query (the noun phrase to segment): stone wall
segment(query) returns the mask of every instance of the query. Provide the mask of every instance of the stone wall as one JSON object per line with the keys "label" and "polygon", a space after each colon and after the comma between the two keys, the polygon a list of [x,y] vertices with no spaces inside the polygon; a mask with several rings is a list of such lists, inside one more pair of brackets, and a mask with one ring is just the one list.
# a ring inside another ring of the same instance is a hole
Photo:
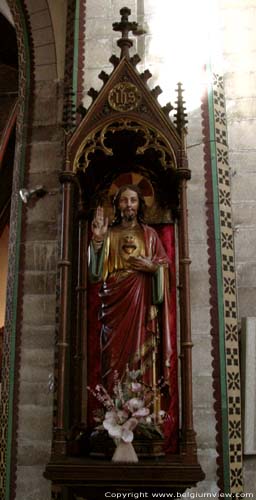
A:
{"label": "stone wall", "polygon": [[22,285],[22,297],[18,303],[22,311],[20,360],[17,449],[16,500],[49,500],[51,496],[51,483],[43,478],[43,472],[50,457],[52,436],[53,402],[52,382],[53,378],[56,331],[56,281],[58,256],[58,243],[60,239],[60,187],[58,175],[63,166],[63,132],[61,128],[63,97],[63,84],[65,44],[66,2],[59,0],[54,2],[52,13],[46,1],[29,0],[27,4],[30,25],[34,59],[34,84],[32,88],[33,106],[30,110],[28,132],[28,139],[26,148],[25,187],[32,188],[43,184],[47,192],[44,197],[31,200],[27,205],[23,205],[23,232],[21,238],[21,268],[20,277]]}
{"label": "stone wall", "polygon": [[[58,174],[62,166],[62,134],[56,120],[56,109],[58,86],[52,82],[39,85],[39,94],[37,101],[38,110],[44,110],[42,122],[42,113],[38,112],[34,119],[33,135],[29,144],[30,156],[29,186],[33,187],[42,183],[48,192],[43,198],[29,204],[26,210],[26,229],[22,246],[24,250],[23,297],[21,360],[19,401],[18,461],[17,476],[17,499],[38,500],[50,498],[50,483],[42,478],[45,465],[49,460],[51,448],[53,408],[53,395],[50,384],[53,376],[56,327],[56,279],[58,255],[59,223],[59,189]],[[46,97],[48,112],[45,105]]]}

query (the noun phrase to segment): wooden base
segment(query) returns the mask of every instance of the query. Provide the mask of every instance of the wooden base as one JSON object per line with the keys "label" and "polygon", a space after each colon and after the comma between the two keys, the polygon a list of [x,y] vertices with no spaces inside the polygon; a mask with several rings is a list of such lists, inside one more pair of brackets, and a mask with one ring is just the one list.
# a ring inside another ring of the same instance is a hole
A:
{"label": "wooden base", "polygon": [[[106,431],[101,431],[97,432],[93,432],[90,437],[90,450],[89,455],[93,457],[105,458],[110,459],[114,453],[115,449],[115,445],[113,439],[111,439]],[[141,436],[141,435],[137,438],[135,434],[135,438],[132,443],[138,457],[148,458],[164,456],[165,454],[163,450],[164,441],[163,438],[157,437],[159,438],[154,437],[151,439]],[[82,448],[79,453],[76,454],[76,456],[80,456],[84,455]]]}
{"label": "wooden base", "polygon": [[193,464],[184,463],[181,456],[173,456],[165,457],[141,459],[138,464],[125,464],[113,463],[109,460],[89,457],[83,458],[66,457],[60,458],[53,458],[46,468],[44,476],[63,489],[87,500],[98,500],[105,497],[106,492],[138,492],[145,493],[144,498],[147,498],[146,494],[157,492],[182,493],[188,488],[196,485],[199,481],[203,480],[205,476],[198,462]]}

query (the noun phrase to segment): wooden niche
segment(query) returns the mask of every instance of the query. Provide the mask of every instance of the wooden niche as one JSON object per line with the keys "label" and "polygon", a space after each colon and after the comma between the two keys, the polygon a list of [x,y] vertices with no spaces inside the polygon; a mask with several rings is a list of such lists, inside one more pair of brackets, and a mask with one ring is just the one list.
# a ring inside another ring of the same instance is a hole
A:
{"label": "wooden niche", "polygon": [[[125,8],[120,10],[122,22],[113,24],[113,29],[123,34],[117,43],[121,50],[120,59],[112,55],[113,71],[109,76],[102,72],[99,76],[105,83],[99,93],[92,89],[88,92],[93,98],[93,102],[73,132],[67,138],[65,167],[59,178],[63,186],[62,235],[61,245],[58,331],[56,412],[52,455],[44,474],[65,497],[93,499],[105,498],[105,492],[163,492],[180,493],[195,485],[205,477],[197,458],[197,450],[193,423],[190,300],[188,232],[186,186],[190,176],[185,148],[186,118],[181,85],[178,83],[176,108],[168,104],[162,108],[157,101],[160,88],[148,89],[147,80],[151,77],[149,70],[139,74],[136,68],[140,56],[130,57],[129,52],[132,42],[128,37],[129,31],[137,29],[137,24],[129,22],[129,9]],[[172,305],[173,329],[179,324],[179,345],[176,353],[176,337],[173,341],[173,377],[171,393],[172,420],[176,422],[176,434],[164,452],[157,450],[157,444],[146,445],[142,443],[137,449],[139,457],[138,463],[112,463],[111,458],[111,439],[93,448],[91,442],[91,417],[93,406],[86,387],[97,381],[99,357],[99,325],[97,321],[97,310],[99,303],[97,286],[89,284],[87,266],[92,217],[96,207],[101,204],[111,220],[113,216],[112,201],[117,188],[124,184],[138,184],[146,201],[146,223],[154,227],[162,234],[170,229],[165,242],[166,250],[172,252]],[[179,311],[179,322],[176,321],[176,311]],[[176,292],[178,288],[179,292],[176,306]],[[174,392],[180,385],[180,394]],[[173,120],[168,116],[173,110]],[[178,284],[174,282],[178,274]]]}

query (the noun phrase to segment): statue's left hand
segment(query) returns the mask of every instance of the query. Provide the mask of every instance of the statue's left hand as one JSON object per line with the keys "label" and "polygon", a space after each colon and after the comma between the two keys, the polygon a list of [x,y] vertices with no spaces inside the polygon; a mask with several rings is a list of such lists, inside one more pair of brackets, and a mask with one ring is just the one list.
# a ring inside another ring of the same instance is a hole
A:
{"label": "statue's left hand", "polygon": [[137,257],[131,256],[128,260],[129,263],[132,269],[143,272],[149,272],[153,273],[154,272],[158,269],[158,265],[150,260],[149,258],[141,256]]}

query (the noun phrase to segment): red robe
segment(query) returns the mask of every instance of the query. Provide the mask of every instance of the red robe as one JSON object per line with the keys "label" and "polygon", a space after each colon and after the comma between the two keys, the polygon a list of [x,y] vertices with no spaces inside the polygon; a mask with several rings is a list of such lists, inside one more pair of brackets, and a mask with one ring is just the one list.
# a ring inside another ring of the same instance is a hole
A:
{"label": "red robe", "polygon": [[[170,406],[176,411],[171,411],[166,424],[167,436],[167,451],[176,451],[178,428],[178,396],[177,392],[176,343],[172,339],[176,334],[175,315],[171,314],[172,309],[170,298],[170,262],[160,239],[155,230],[149,226],[143,225],[145,244],[145,255],[153,261],[163,267],[164,272],[163,289],[163,303],[156,306],[159,314],[154,318],[153,298],[153,273],[134,271],[127,273],[114,274],[107,277],[99,292],[101,305],[100,309],[101,333],[101,365],[100,370],[103,385],[111,392],[114,371],[117,370],[120,378],[124,377],[127,363],[130,369],[144,367],[144,381],[150,384],[152,380],[152,345],[156,339],[158,347],[157,359],[159,379],[162,375],[169,385],[170,391]],[[175,357],[175,380],[173,376],[173,353]]]}
{"label": "red robe", "polygon": [[[102,324],[101,341],[102,365],[101,369],[102,373],[103,385],[110,390],[113,380],[113,376],[115,369],[121,379],[125,374],[127,364],[130,369],[144,368],[144,379],[150,386],[152,382],[150,374],[152,370],[152,353],[154,344],[158,344],[158,357],[161,357],[161,364],[158,368],[158,379],[161,375],[169,381],[169,372],[171,351],[170,332],[168,313],[170,309],[170,302],[168,258],[160,240],[155,230],[148,226],[143,226],[145,245],[145,256],[161,266],[164,266],[163,278],[163,306],[161,306],[161,318],[156,316],[157,308],[153,303],[153,277],[152,273],[136,271],[122,272],[109,275],[104,283],[100,292],[101,304],[100,319]],[[158,342],[159,332],[158,323],[162,332]]]}

